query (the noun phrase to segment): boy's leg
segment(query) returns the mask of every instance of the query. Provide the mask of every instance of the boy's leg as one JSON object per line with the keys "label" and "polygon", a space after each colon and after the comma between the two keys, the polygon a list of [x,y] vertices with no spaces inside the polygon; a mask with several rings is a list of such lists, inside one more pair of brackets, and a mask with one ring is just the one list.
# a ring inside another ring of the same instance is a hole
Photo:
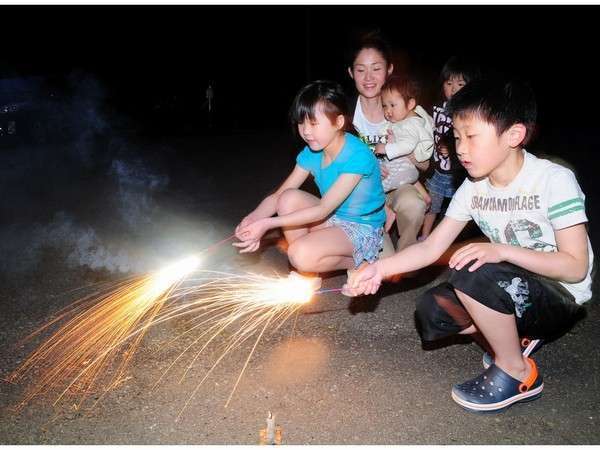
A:
{"label": "boy's leg", "polygon": [[495,364],[514,378],[520,380],[524,380],[529,375],[530,367],[522,353],[514,314],[505,314],[494,310],[484,305],[471,297],[456,289],[457,296],[473,320],[476,328],[480,331],[495,354]]}
{"label": "boy's leg", "polygon": [[288,252],[288,256],[292,265],[299,270],[303,272],[326,272],[335,270],[354,269],[354,261],[352,256],[354,248],[352,243],[343,230],[338,227],[327,227],[318,229],[298,238],[289,245]]}

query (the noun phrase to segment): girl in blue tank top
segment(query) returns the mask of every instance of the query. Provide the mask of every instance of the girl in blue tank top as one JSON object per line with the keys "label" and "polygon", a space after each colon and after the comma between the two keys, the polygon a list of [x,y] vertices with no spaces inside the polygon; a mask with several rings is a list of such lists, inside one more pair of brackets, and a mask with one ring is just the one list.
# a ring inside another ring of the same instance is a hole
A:
{"label": "girl in blue tank top", "polygon": [[[261,238],[268,229],[281,227],[288,244],[288,256],[292,265],[301,272],[324,272],[343,269],[354,269],[365,261],[372,262],[377,259],[383,243],[384,205],[385,200],[378,163],[368,146],[350,132],[353,128],[349,115],[347,102],[340,85],[329,81],[315,81],[302,88],[295,98],[290,111],[290,118],[299,135],[307,144],[299,154],[294,169],[281,186],[272,194],[266,197],[236,228],[236,237],[241,241],[233,244],[242,249],[240,253],[256,251],[259,247]],[[320,198],[299,189],[309,176],[313,176],[320,193]]]}

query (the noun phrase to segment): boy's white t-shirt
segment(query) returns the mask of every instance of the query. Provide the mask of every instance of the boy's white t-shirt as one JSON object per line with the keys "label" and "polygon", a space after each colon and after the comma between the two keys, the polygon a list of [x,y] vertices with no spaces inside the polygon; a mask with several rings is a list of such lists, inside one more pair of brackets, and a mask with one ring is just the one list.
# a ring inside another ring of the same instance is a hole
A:
{"label": "boy's white t-shirt", "polygon": [[[557,251],[555,231],[588,221],[584,205],[585,197],[572,171],[548,160],[540,159],[523,149],[524,163],[519,173],[507,187],[497,188],[491,185],[487,177],[478,181],[465,180],[456,192],[446,212],[448,217],[461,221],[474,220],[485,235],[494,243],[509,244],[538,251],[551,252]],[[588,236],[589,269],[586,278],[578,283],[560,282],[574,297],[580,305],[591,298],[591,274],[593,262],[593,252]]]}

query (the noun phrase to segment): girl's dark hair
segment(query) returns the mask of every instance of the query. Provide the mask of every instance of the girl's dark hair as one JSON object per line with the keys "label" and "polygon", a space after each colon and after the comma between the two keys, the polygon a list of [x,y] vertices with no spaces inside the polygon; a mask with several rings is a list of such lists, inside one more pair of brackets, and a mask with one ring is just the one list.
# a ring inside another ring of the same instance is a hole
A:
{"label": "girl's dark hair", "polygon": [[401,95],[406,104],[410,99],[414,99],[417,104],[419,104],[421,95],[421,88],[416,79],[408,76],[392,75],[386,81],[382,87],[382,91],[395,91]]}
{"label": "girl's dark hair", "polygon": [[312,82],[300,89],[293,101],[290,110],[289,117],[293,128],[297,133],[297,125],[307,119],[314,120],[317,106],[321,103],[323,112],[333,124],[339,115],[344,116],[344,131],[356,134],[350,115],[350,110],[347,98],[340,84],[332,81],[324,80],[319,80]]}
{"label": "girl's dark hair", "polygon": [[390,44],[383,36],[379,30],[371,30],[371,31],[361,34],[355,39],[353,44],[346,53],[346,63],[347,67],[352,68],[355,60],[359,53],[364,49],[374,49],[380,53],[388,65],[392,62],[392,52]]}
{"label": "girl's dark hair", "polygon": [[467,84],[468,83],[481,77],[481,69],[475,62],[459,56],[452,56],[445,64],[442,69],[440,75],[440,85],[453,77],[461,76]]}

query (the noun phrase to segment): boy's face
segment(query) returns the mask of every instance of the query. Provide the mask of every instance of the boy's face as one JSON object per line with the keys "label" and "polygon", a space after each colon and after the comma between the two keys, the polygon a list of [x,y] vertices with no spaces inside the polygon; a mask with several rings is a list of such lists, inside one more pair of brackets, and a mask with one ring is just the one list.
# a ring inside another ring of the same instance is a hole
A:
{"label": "boy's face", "polygon": [[478,116],[474,114],[462,116],[453,116],[454,135],[456,139],[456,153],[461,163],[472,178],[479,178],[488,176],[503,164],[511,153],[511,149],[507,131],[498,136],[495,126],[483,120]]}
{"label": "boy's face", "polygon": [[466,83],[462,75],[454,75],[444,82],[443,87],[444,97],[448,100],[466,85]]}
{"label": "boy's face", "polygon": [[393,123],[404,120],[415,107],[414,99],[410,99],[407,103],[404,99],[396,90],[387,90],[387,89],[382,92],[382,103],[384,115],[387,120]]}

